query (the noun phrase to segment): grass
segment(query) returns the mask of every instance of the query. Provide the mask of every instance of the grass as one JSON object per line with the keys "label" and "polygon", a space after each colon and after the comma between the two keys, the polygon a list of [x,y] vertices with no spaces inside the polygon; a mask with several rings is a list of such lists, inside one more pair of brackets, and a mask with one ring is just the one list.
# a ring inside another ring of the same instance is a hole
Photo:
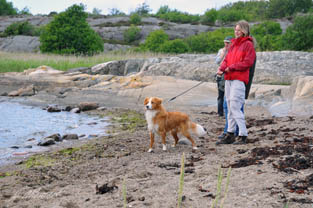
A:
{"label": "grass", "polygon": [[123,208],[126,208],[127,206],[127,194],[126,181],[126,177],[124,177],[122,190],[123,198]]}
{"label": "grass", "polygon": [[181,206],[183,193],[184,177],[184,163],[185,157],[184,152],[181,159],[180,179],[179,186],[178,195],[178,199],[177,208],[180,208]]}
{"label": "grass", "polygon": [[[218,205],[219,199],[221,198],[222,194],[222,188],[223,172],[221,168],[221,166],[218,171],[218,175],[217,190],[215,199],[212,203],[211,208],[217,207]],[[222,199],[219,207],[222,208],[223,208],[224,203],[227,197],[229,182],[230,182],[231,168],[228,169],[226,180],[226,183],[223,195],[223,199]]]}
{"label": "grass", "polygon": [[23,163],[25,164],[26,168],[31,168],[41,166],[47,167],[48,166],[52,166],[56,162],[53,158],[45,156],[46,155],[35,155],[30,157],[24,162]]}
{"label": "grass", "polygon": [[150,53],[121,52],[107,53],[103,53],[98,55],[92,56],[81,56],[59,55],[50,54],[28,53],[18,53],[0,52],[0,73],[9,72],[22,72],[27,69],[34,68],[44,65],[51,67],[55,69],[65,71],[69,69],[83,67],[91,67],[96,65],[102,63],[115,60],[122,60],[138,58],[148,58],[153,57],[166,56],[166,55]]}
{"label": "grass", "polygon": [[122,130],[127,130],[131,132],[134,132],[138,126],[144,126],[146,125],[146,121],[143,115],[135,111],[128,111],[122,113],[117,116],[112,116],[112,120],[115,122],[120,123],[122,126]]}

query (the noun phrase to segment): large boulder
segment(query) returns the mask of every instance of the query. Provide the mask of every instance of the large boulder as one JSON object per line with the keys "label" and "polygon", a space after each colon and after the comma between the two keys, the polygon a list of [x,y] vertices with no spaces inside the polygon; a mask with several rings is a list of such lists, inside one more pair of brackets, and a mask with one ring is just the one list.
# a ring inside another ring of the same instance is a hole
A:
{"label": "large boulder", "polygon": [[39,37],[18,35],[20,36],[13,36],[5,38],[0,38],[0,51],[13,52],[38,52],[40,43],[39,41]]}
{"label": "large boulder", "polygon": [[313,107],[312,103],[313,99],[313,76],[302,76],[295,78],[295,79],[290,87],[290,92],[292,96],[291,112],[298,115],[312,115],[313,113]]}

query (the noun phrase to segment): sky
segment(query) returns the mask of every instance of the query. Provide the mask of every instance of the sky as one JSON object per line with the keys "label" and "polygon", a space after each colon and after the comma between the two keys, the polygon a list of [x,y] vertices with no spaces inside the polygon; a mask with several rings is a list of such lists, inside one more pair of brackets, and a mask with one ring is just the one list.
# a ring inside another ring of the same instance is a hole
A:
{"label": "sky", "polygon": [[134,11],[140,5],[146,3],[152,11],[152,13],[156,13],[161,6],[167,5],[171,9],[176,9],[183,12],[187,12],[190,14],[203,14],[208,9],[213,9],[211,8],[219,9],[220,7],[232,2],[236,2],[240,0],[7,0],[7,2],[12,2],[14,8],[17,8],[19,11],[26,7],[29,9],[30,13],[34,15],[39,14],[48,14],[53,11],[60,12],[65,11],[66,9],[74,4],[78,4],[82,3],[87,6],[86,12],[91,12],[95,8],[101,10],[101,14],[109,14],[113,8],[128,14]]}

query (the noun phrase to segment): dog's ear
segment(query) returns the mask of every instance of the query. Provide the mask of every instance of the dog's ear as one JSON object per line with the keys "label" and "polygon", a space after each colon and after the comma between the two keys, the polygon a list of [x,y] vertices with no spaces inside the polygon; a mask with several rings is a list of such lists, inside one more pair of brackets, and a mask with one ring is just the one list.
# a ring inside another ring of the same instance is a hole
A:
{"label": "dog's ear", "polygon": [[148,97],[146,97],[144,101],[144,104],[147,104],[150,98]]}
{"label": "dog's ear", "polygon": [[160,104],[158,105],[162,104],[163,100],[164,99],[158,98],[156,98],[157,104]]}

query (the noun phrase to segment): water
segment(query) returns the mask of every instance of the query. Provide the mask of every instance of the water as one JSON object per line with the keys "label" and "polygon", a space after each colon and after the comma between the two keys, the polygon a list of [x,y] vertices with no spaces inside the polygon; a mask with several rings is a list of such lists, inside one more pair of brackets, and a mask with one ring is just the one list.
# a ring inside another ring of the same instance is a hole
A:
{"label": "water", "polygon": [[[106,135],[105,129],[108,124],[107,118],[92,117],[85,114],[77,114],[68,112],[50,113],[38,107],[26,106],[13,101],[5,100],[0,100],[0,166],[13,155],[23,155],[32,152],[39,152],[45,150],[47,147],[36,146],[40,139],[58,133],[61,135],[68,134],[86,135],[80,139],[90,138],[94,135]],[[19,147],[17,149],[11,147]]]}

